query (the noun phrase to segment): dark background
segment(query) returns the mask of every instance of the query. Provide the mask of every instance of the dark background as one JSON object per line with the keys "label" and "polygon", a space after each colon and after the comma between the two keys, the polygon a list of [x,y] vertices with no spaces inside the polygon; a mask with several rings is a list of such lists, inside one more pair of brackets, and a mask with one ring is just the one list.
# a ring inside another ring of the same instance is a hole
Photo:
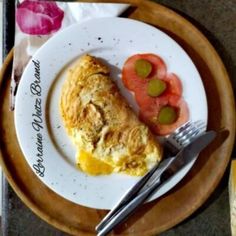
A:
{"label": "dark background", "polygon": [[[236,0],[156,0],[155,2],[162,4],[174,10],[194,24],[205,35],[215,48],[221,57],[225,65],[231,79],[234,90],[235,91],[236,87]],[[218,236],[230,235],[230,220],[229,209],[228,188],[229,166],[224,177],[217,188],[212,195],[200,209],[183,222],[167,232],[160,234],[164,236],[185,236],[189,235],[193,236],[197,235],[206,236]],[[46,236],[50,235],[61,236],[65,234],[55,229],[40,219],[27,208],[15,194],[7,182],[3,177],[3,198],[2,202],[3,206],[2,217],[2,235],[7,236]],[[4,59],[14,44],[14,0],[3,0],[3,57]],[[233,157],[236,154],[234,150]]]}

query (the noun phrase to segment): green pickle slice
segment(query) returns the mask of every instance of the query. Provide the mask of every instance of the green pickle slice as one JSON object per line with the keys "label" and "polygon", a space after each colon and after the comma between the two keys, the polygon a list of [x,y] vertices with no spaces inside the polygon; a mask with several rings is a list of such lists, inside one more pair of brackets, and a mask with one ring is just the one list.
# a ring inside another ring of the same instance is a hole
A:
{"label": "green pickle slice", "polygon": [[158,115],[158,122],[161,124],[171,124],[175,122],[177,118],[177,113],[175,109],[176,108],[174,108],[170,106],[166,106],[162,108],[161,109]]}
{"label": "green pickle slice", "polygon": [[147,91],[148,95],[153,97],[160,96],[166,89],[166,83],[164,81],[157,79],[152,79],[148,82]]}
{"label": "green pickle slice", "polygon": [[152,64],[148,61],[144,59],[138,59],[137,61],[136,59],[135,66],[135,71],[137,75],[143,78],[149,77],[147,76],[151,73],[152,69]]}

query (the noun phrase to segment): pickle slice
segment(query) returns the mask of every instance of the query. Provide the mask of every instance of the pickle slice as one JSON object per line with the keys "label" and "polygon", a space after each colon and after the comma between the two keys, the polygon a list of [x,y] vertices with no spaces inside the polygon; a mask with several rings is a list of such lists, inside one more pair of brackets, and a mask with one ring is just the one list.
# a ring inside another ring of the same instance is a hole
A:
{"label": "pickle slice", "polygon": [[175,122],[177,118],[177,114],[175,108],[174,108],[170,106],[166,106],[162,107],[158,115],[158,122],[161,124],[171,124]]}
{"label": "pickle slice", "polygon": [[147,91],[148,95],[154,97],[160,96],[166,89],[166,87],[167,87],[165,82],[161,80],[157,79],[152,79],[148,82]]}
{"label": "pickle slice", "polygon": [[148,77],[149,73],[150,74],[152,70],[152,64],[148,61],[144,59],[139,59],[135,61],[135,71],[138,76],[144,78]]}

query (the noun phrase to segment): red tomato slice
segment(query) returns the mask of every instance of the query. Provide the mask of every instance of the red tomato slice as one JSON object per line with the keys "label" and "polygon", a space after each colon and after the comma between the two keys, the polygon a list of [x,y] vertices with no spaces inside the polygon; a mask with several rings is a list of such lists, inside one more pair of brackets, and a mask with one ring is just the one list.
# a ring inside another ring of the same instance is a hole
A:
{"label": "red tomato slice", "polygon": [[147,107],[154,106],[156,103],[156,98],[154,97],[149,96],[147,92],[147,86],[148,84],[147,83],[142,86],[136,88],[135,91],[135,97],[136,101],[140,108],[141,107]]}
{"label": "red tomato slice", "polygon": [[162,101],[164,102],[174,95],[181,97],[182,93],[182,87],[181,82],[178,77],[174,74],[170,74],[161,80],[163,80],[166,82],[167,86],[167,88],[165,92],[159,96],[157,97],[152,97],[148,95],[147,88],[148,84],[147,83],[135,88],[135,97],[137,104],[141,107],[148,106],[152,106],[153,103],[159,103]]}
{"label": "red tomato slice", "polygon": [[[137,54],[128,58],[125,63],[122,72],[122,79],[124,84],[126,88],[134,92],[135,97],[136,101],[140,108],[140,119],[144,121],[151,129],[155,134],[160,135],[165,135],[169,134],[188,120],[189,116],[189,113],[187,105],[183,99],[181,99],[182,93],[182,85],[180,80],[177,75],[173,73],[167,74],[167,70],[166,66],[164,62],[161,58],[156,55],[152,54]],[[178,112],[178,117],[176,121],[172,124],[166,125],[162,125],[157,123],[156,119],[161,108],[167,105],[175,107]],[[167,83],[167,88],[164,93],[157,97],[152,97],[148,95],[147,91],[148,81],[155,78],[163,80]],[[144,59],[149,61],[152,65],[152,70],[150,74],[147,78],[142,78],[137,75],[135,69],[135,62],[139,59]]]}
{"label": "red tomato slice", "polygon": [[160,99],[155,99],[155,103],[149,103],[149,106],[146,106],[146,104],[144,104],[141,106],[140,107],[140,116],[141,120],[145,121],[145,123],[151,123],[155,125],[155,120],[161,108],[164,106],[171,105],[169,106],[177,107],[178,104],[180,99],[182,99],[178,96],[169,94],[168,96],[164,96]]}
{"label": "red tomato slice", "polygon": [[182,95],[182,85],[180,79],[175,74],[171,73],[172,74],[168,74],[165,78],[161,79],[166,82],[167,88],[164,93],[157,97],[156,96],[157,102],[164,100],[165,101],[169,99],[169,97],[172,97],[172,95],[177,95],[175,96],[181,97]]}
{"label": "red tomato slice", "polygon": [[180,80],[176,74],[172,73],[166,76],[164,80],[168,83],[168,93],[174,94],[180,96],[182,96],[182,84]]}
{"label": "red tomato slice", "polygon": [[[158,135],[167,135],[173,132],[179,127],[183,124],[188,121],[189,117],[189,112],[188,107],[185,101],[178,96],[174,95],[165,100],[163,98],[159,103],[159,105],[157,102],[156,106],[150,107],[141,107],[140,110],[140,118],[143,122],[147,124],[154,133]],[[158,124],[155,120],[161,108],[167,105],[169,105],[175,107],[178,111],[178,117],[176,121],[172,124],[165,125],[161,124]]]}
{"label": "red tomato slice", "polygon": [[[147,83],[148,79],[155,76],[159,78],[160,79],[164,78],[166,75],[166,70],[167,72],[166,66],[164,62],[161,58],[154,54],[137,54],[128,58],[125,63],[123,67],[122,74],[122,78],[123,82],[127,89],[134,91],[138,88],[139,89],[142,85]],[[149,61],[152,65],[152,70],[150,74],[147,78],[142,78],[137,75],[135,71],[135,61],[139,59],[144,59]]]}

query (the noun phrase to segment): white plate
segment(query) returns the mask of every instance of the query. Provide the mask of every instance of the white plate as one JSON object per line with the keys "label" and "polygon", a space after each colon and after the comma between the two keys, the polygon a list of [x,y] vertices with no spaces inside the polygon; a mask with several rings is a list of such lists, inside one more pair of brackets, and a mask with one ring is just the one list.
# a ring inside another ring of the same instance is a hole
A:
{"label": "white plate", "polygon": [[[20,83],[16,99],[15,120],[17,135],[21,148],[28,163],[40,179],[51,189],[61,196],[77,204],[99,209],[111,209],[117,201],[139,178],[118,174],[97,177],[89,176],[77,169],[75,163],[75,149],[65,132],[59,112],[59,98],[61,87],[65,79],[65,72],[75,59],[86,53],[98,57],[107,62],[111,71],[111,76],[117,84],[123,94],[137,112],[135,102],[129,92],[123,87],[121,79],[121,69],[126,59],[130,56],[137,53],[154,53],[160,55],[167,64],[168,72],[175,72],[183,82],[183,95],[190,109],[190,120],[203,120],[207,124],[207,103],[204,88],[199,74],[190,58],[178,44],[163,32],[149,25],[133,20],[121,18],[100,18],[71,26],[49,40],[35,55],[26,67]],[[193,161],[176,176],[171,182],[166,185],[155,195],[153,199],[165,193],[179,182],[193,165]]]}

